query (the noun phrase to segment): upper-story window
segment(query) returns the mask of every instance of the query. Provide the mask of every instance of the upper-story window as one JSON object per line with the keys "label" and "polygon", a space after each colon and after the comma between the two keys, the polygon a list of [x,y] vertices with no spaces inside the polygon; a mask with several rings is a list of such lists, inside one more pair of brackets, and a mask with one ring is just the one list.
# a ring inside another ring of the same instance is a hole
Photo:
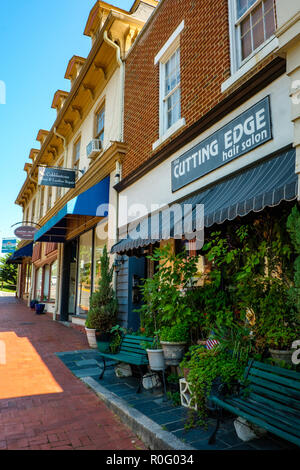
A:
{"label": "upper-story window", "polygon": [[105,113],[105,108],[102,108],[96,115],[96,131],[95,138],[100,140],[102,143],[103,146],[104,136],[104,131]]}
{"label": "upper-story window", "polygon": [[45,192],[44,187],[41,187],[40,190],[40,207],[39,218],[42,218],[43,217],[44,207],[44,198]]}
{"label": "upper-story window", "polygon": [[52,188],[50,185],[48,188],[48,193],[47,206],[47,210],[50,210],[51,209],[52,201]]}
{"label": "upper-story window", "polygon": [[239,51],[240,59],[240,63],[249,57],[260,46],[264,43],[273,35],[276,28],[275,9],[275,0],[235,0],[236,4],[236,20],[235,25],[237,37],[239,38],[239,44],[237,44]]}
{"label": "upper-story window", "polygon": [[164,93],[163,102],[164,112],[163,110],[164,118],[164,130],[167,130],[181,118],[181,105],[180,100],[181,96],[180,83],[180,49],[178,48],[172,55],[168,61],[164,65]]}
{"label": "upper-story window", "polygon": [[35,220],[35,207],[36,203],[35,198],[32,203],[32,207],[31,218],[34,223]]}
{"label": "upper-story window", "polygon": [[155,57],[154,64],[159,64],[159,80],[160,84],[159,93],[159,139],[153,145],[153,150],[157,147],[186,123],[181,114],[181,63],[180,40],[180,34],[184,28],[184,22],[183,20]]}
{"label": "upper-story window", "polygon": [[81,144],[81,139],[78,139],[74,146],[73,155],[73,168],[79,169],[80,158]]}

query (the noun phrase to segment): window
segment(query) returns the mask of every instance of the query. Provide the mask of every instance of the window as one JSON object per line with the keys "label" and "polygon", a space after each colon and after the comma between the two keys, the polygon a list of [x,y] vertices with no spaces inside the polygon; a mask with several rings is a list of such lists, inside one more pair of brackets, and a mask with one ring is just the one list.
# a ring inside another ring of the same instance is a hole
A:
{"label": "window", "polygon": [[32,203],[32,211],[31,218],[34,223],[35,220],[35,203],[36,205],[35,198]]}
{"label": "window", "polygon": [[43,217],[44,205],[44,194],[45,192],[44,187],[41,187],[40,190],[40,209],[39,218],[41,219]]}
{"label": "window", "polygon": [[164,96],[163,100],[164,114],[164,130],[167,130],[180,119],[181,115],[181,110],[180,99],[181,95],[180,88],[180,49],[178,48],[170,58],[164,65]]}
{"label": "window", "polygon": [[104,128],[105,114],[105,110],[103,107],[96,115],[96,131],[95,138],[100,140],[103,146],[104,136]]}
{"label": "window", "polygon": [[50,285],[49,300],[54,302],[56,299],[57,280],[58,268],[58,263],[56,260],[51,266]]}
{"label": "window", "polygon": [[92,275],[92,268],[93,234],[93,229],[92,231],[87,232],[80,237],[79,245],[78,268],[78,274],[77,297],[77,314],[84,314],[88,312],[89,306],[89,301],[91,293]]}
{"label": "window", "polygon": [[50,210],[52,201],[52,188],[50,185],[48,188],[48,195],[47,206],[47,210]]}
{"label": "window", "polygon": [[73,160],[73,168],[79,169],[80,156],[81,146],[81,139],[80,139],[75,143],[74,147]]}
{"label": "window", "polygon": [[180,42],[180,35],[185,25],[183,20],[169,39],[155,57],[154,64],[159,64],[160,97],[159,112],[159,139],[153,145],[153,151],[164,141],[180,128],[185,125],[185,120],[181,116],[181,70],[180,65],[181,61]]}
{"label": "window", "polygon": [[36,273],[36,279],[35,292],[35,296],[37,300],[41,301],[43,299],[41,298],[42,292],[42,282],[43,272],[42,268],[39,268]]}
{"label": "window", "polygon": [[49,293],[50,275],[50,265],[46,265],[44,268],[44,272],[43,287],[43,301],[48,301],[49,299]]}
{"label": "window", "polygon": [[235,22],[236,33],[239,39],[239,43],[238,47],[240,51],[240,62],[241,62],[251,55],[254,51],[273,35],[276,28],[275,9],[275,0],[236,0],[236,24]]}

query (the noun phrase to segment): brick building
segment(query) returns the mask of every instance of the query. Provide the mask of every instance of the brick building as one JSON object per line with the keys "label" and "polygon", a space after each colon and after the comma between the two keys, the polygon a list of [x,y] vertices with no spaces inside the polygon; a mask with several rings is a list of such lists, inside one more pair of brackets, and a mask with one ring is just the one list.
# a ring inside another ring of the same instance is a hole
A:
{"label": "brick building", "polygon": [[[299,143],[299,84],[300,47],[299,6],[279,0],[208,0],[204,2],[192,0],[161,0],[126,57],[125,99],[124,104],[124,137],[128,150],[122,161],[122,180],[114,187],[119,193],[119,242],[112,250],[121,256],[118,287],[124,320],[132,327],[137,325],[138,320],[134,311],[140,300],[134,291],[139,279],[149,274],[151,269],[144,255],[165,239],[174,239],[174,221],[168,220],[171,230],[168,237],[164,235],[163,209],[175,203],[183,208],[183,204],[204,204],[206,229],[243,217],[248,221],[251,214],[284,204],[292,204],[299,197],[298,188],[300,150]],[[155,231],[152,224],[150,215],[157,215]]]}

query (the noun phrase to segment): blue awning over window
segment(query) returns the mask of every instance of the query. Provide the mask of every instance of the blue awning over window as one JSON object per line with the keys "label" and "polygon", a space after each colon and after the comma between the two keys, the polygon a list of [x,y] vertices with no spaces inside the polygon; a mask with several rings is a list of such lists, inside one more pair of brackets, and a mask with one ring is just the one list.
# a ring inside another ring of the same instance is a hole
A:
{"label": "blue awning over window", "polygon": [[33,241],[25,246],[15,251],[10,257],[7,261],[10,264],[21,264],[23,259],[28,257],[32,257],[33,245]]}
{"label": "blue awning over window", "polygon": [[37,242],[50,242],[63,243],[66,239],[68,228],[68,224],[69,220],[77,216],[97,217],[102,218],[107,216],[108,212],[110,177],[108,176],[100,182],[83,193],[77,196],[70,201],[53,217],[35,234],[34,241]]}
{"label": "blue awning over window", "polygon": [[[192,220],[194,224],[195,208],[197,204],[204,204],[204,227],[210,227],[215,224],[221,224],[228,220],[233,220],[237,217],[242,217],[252,212],[262,211],[266,207],[275,207],[282,201],[291,201],[297,199],[298,189],[298,177],[295,172],[295,149],[289,149],[246,168],[207,188],[199,191],[179,202],[181,206],[181,219],[183,220],[184,204],[189,204],[193,207],[192,214]],[[131,236],[129,229],[128,236],[112,247],[112,253],[130,253],[134,250],[156,243],[165,238],[163,234],[167,231],[163,224],[169,225],[170,239],[174,231],[174,227],[178,220],[174,220],[174,216],[171,214],[169,220],[163,218],[160,212],[155,222],[159,229],[153,230],[153,219],[150,215],[140,221],[139,225],[134,228],[134,236]],[[148,238],[149,234],[157,233],[156,237]],[[135,236],[139,231],[139,237]]]}

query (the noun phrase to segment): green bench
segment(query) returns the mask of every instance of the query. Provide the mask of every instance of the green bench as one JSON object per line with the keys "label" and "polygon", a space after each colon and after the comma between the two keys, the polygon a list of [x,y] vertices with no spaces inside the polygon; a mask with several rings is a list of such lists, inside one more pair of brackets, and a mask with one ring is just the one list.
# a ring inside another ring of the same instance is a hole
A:
{"label": "green bench", "polygon": [[218,393],[210,398],[219,411],[216,428],[208,443],[212,444],[215,440],[221,417],[221,411],[223,408],[236,415],[244,418],[250,422],[261,427],[274,434],[299,446],[300,446],[300,373],[290,370],[266,364],[260,362],[250,361],[245,370],[244,380],[245,384],[235,394],[227,396],[224,393],[224,388],[221,386]]}
{"label": "green bench", "polygon": [[141,342],[146,343],[152,344],[153,338],[142,337],[127,334],[123,337],[118,353],[114,354],[110,353],[100,353],[102,358],[103,364],[103,369],[99,379],[102,380],[106,369],[109,367],[106,363],[106,359],[109,359],[119,363],[124,363],[137,366],[140,376],[139,385],[137,390],[137,394],[141,392],[142,381],[143,375],[143,366],[147,366],[149,364],[146,350],[141,346]]}

